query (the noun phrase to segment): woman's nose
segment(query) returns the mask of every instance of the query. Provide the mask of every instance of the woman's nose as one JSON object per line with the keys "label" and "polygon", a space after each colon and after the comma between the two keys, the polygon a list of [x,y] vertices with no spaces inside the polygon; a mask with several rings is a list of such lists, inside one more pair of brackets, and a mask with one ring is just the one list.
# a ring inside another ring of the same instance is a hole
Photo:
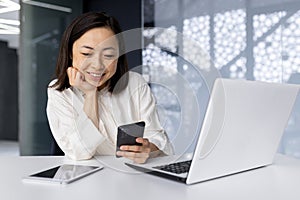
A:
{"label": "woman's nose", "polygon": [[92,67],[97,70],[104,70],[106,66],[105,65],[105,64],[101,58],[100,57],[96,57],[96,55],[94,59],[93,57],[92,63]]}

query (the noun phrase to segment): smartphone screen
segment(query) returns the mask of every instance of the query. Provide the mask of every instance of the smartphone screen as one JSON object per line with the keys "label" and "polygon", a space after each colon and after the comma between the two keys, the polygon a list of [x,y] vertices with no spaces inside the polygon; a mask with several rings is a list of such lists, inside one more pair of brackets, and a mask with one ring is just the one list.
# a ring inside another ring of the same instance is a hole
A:
{"label": "smartphone screen", "polygon": [[87,175],[97,171],[103,168],[102,166],[91,166],[79,165],[65,164],[63,165],[57,166],[40,172],[36,173],[24,178],[26,180],[37,180],[46,181],[54,183],[66,184],[76,180]]}
{"label": "smartphone screen", "polygon": [[[140,146],[141,144],[136,142],[136,138],[141,137],[143,137],[144,132],[145,122],[143,121],[140,122],[138,122],[130,124],[123,125],[118,127],[116,152],[117,151],[120,151],[120,146],[125,145],[136,145]],[[118,155],[117,157],[119,157]]]}

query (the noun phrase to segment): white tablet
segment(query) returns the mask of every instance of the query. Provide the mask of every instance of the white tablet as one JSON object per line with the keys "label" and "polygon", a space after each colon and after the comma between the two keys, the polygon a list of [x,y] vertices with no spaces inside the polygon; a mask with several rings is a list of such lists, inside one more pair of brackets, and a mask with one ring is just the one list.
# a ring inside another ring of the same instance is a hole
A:
{"label": "white tablet", "polygon": [[72,182],[97,171],[102,169],[104,167],[102,166],[92,166],[80,165],[64,164],[55,167],[38,172],[30,175],[23,178],[23,181],[28,182],[39,182],[39,181],[52,183],[63,184],[67,184]]}

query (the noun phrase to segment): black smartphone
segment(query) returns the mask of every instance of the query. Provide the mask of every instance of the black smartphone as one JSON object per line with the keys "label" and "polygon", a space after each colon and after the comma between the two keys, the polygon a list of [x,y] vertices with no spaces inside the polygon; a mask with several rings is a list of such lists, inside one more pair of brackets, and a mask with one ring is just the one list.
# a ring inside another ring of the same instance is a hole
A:
{"label": "black smartphone", "polygon": [[[145,124],[144,120],[139,122],[128,124],[122,125],[118,127],[116,151],[120,151],[120,147],[123,145],[136,145],[140,146],[141,144],[136,142],[136,138],[141,137],[143,137],[144,133]],[[116,157],[120,157],[118,156],[116,155]]]}

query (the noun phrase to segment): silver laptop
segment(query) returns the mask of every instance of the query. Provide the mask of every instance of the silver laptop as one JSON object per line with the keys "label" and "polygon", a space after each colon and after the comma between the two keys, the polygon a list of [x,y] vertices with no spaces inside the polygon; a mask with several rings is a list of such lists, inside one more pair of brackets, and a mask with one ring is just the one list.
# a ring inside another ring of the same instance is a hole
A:
{"label": "silver laptop", "polygon": [[237,80],[217,78],[215,82],[212,91],[202,126],[195,149],[192,155],[174,156],[166,156],[148,160],[146,164],[125,163],[129,166],[141,171],[180,181],[189,184],[205,181],[257,168],[271,164],[276,153],[299,90],[299,86],[286,84],[269,83],[256,81]]}

